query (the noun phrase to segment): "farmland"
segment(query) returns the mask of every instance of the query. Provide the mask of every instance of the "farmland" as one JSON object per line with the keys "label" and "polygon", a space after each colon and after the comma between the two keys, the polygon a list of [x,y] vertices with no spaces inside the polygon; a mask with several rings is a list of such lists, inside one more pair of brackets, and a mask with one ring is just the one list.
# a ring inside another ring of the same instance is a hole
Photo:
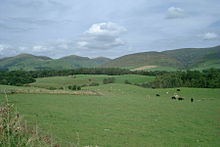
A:
{"label": "farmland", "polygon": [[102,84],[104,78],[115,78],[115,83],[120,83],[122,84],[127,80],[132,83],[135,84],[146,82],[148,82],[154,80],[154,77],[150,76],[134,75],[127,75],[115,76],[97,75],[74,75],[76,76],[60,77],[38,78],[36,82],[31,84],[30,85],[30,86],[41,87],[54,87],[58,88],[63,86],[65,88],[69,85],[73,84],[80,85],[84,85],[94,83]]}
{"label": "farmland", "polygon": [[[144,88],[129,84],[125,84],[124,81],[127,80],[132,83],[139,83],[148,82],[154,79],[154,77],[134,75],[108,76],[103,75],[75,75],[77,76],[60,77],[38,78],[35,83],[30,84],[25,87],[21,87],[0,85],[0,89],[27,89],[44,90],[45,87],[53,87],[58,88],[63,85],[66,91],[69,84],[88,84],[92,82],[99,83],[99,86],[89,86],[83,87],[81,91],[97,91],[102,95],[88,95],[56,94],[19,93],[8,95],[10,102],[15,104],[18,110],[32,127],[37,124],[42,130],[52,136],[60,145],[67,146],[77,144],[80,146],[93,145],[114,147],[121,146],[151,146],[155,147],[168,146],[176,147],[185,146],[193,146],[216,147],[220,146],[219,123],[220,119],[219,115],[220,109],[220,96],[219,98],[220,89],[188,88],[181,88],[180,92],[176,92],[176,88],[158,89]],[[115,83],[107,84],[102,84],[102,80],[109,77],[115,77]],[[182,101],[174,100],[170,98],[175,93],[186,99]],[[194,98],[194,102],[190,103],[190,98]],[[1,93],[0,98],[3,99],[4,95]],[[160,95],[158,98],[156,94]]]}

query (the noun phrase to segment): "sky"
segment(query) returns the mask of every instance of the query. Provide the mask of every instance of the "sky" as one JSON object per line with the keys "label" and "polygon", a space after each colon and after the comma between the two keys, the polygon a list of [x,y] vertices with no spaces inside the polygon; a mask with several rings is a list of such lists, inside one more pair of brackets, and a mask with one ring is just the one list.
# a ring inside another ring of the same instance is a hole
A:
{"label": "sky", "polygon": [[22,53],[26,53],[54,58],[58,58],[70,55],[76,55],[93,58],[101,56],[115,58],[120,56],[138,52],[159,51],[182,48],[209,47],[220,45],[220,0],[107,0],[17,0],[0,0],[0,58],[17,55]]}

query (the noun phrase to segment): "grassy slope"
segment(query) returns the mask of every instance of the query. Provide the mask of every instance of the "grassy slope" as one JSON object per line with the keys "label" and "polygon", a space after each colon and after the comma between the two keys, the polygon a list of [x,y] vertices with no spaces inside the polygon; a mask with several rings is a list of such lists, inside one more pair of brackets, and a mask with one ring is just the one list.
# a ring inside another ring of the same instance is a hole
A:
{"label": "grassy slope", "polygon": [[[147,89],[135,86],[122,84],[109,84],[96,87],[86,87],[86,89],[95,90],[101,90],[105,96],[75,96],[71,95],[25,94],[18,94],[9,96],[11,102],[15,103],[19,110],[32,125],[37,122],[39,126],[59,139],[61,143],[66,145],[70,142],[77,142],[77,131],[79,135],[81,145],[87,145],[112,146],[116,147],[121,146],[152,146],[156,147],[167,146],[177,147],[184,146],[195,146],[216,147],[220,146],[219,137],[219,123],[220,119],[219,114],[219,110],[220,100],[219,95],[220,89],[214,89],[181,88],[180,95],[189,98],[181,102],[179,101],[171,101],[170,96],[175,92],[175,89]],[[196,99],[192,104],[188,99],[192,97]],[[198,101],[202,98],[211,98],[214,100],[208,100]],[[155,93],[159,93],[162,97],[155,97]]]}
{"label": "grassy slope", "polygon": [[59,59],[53,59],[46,57],[39,56],[35,56],[28,54],[23,54],[13,57],[6,58],[0,59],[0,69],[4,69],[8,68],[10,70],[17,70],[22,69],[27,70],[46,69],[69,69],[83,67],[95,67],[103,64],[109,61],[111,59],[105,58],[100,58],[90,59],[86,57],[74,56],[76,55],[69,56]]}
{"label": "grassy slope", "polygon": [[23,68],[21,69],[27,70],[34,69],[33,67],[35,66],[36,67],[40,66],[46,62],[51,62],[49,61],[53,60],[47,57],[39,56],[35,56],[28,54],[23,54],[13,57],[11,57],[0,59],[0,64],[1,62],[0,67],[1,69],[8,68],[12,70],[17,70]]}
{"label": "grassy slope", "polygon": [[[183,65],[183,67],[188,68],[194,68],[202,66],[208,68],[212,67],[216,67],[217,64],[219,68],[220,64],[220,46],[215,46],[217,47],[205,48],[191,48],[181,49],[166,51],[162,52],[170,56],[177,58]],[[207,64],[208,63],[210,64]]]}
{"label": "grassy slope", "polygon": [[104,57],[99,57],[92,59],[92,60],[96,62],[96,63],[101,65],[101,64],[109,62],[111,59]]}
{"label": "grassy slope", "polygon": [[15,70],[22,69],[26,70],[47,69],[69,69],[83,67],[95,67],[99,66],[106,67],[114,67],[134,69],[143,66],[151,65],[150,66],[154,65],[159,66],[148,70],[176,70],[181,68],[186,69],[202,69],[214,67],[219,68],[220,66],[220,46],[215,47],[207,48],[188,48],[184,49],[170,50],[162,52],[149,52],[139,53],[123,56],[113,60],[107,58],[101,57],[93,59],[73,55],[54,60],[47,57],[28,55],[30,54],[24,54],[13,57],[0,59],[0,70],[8,68],[11,70]]}
{"label": "grassy slope", "polygon": [[111,59],[105,58],[101,58],[91,59],[87,57],[83,57],[72,55],[70,56],[69,56],[56,60],[58,61],[62,61],[67,63],[71,65],[72,68],[88,67],[95,67],[103,64],[109,61]]}
{"label": "grassy slope", "polygon": [[82,85],[86,84],[97,83],[102,84],[103,79],[105,78],[114,77],[116,83],[124,83],[125,80],[127,80],[132,83],[139,83],[152,81],[155,78],[152,76],[132,75],[111,76],[103,75],[75,75],[77,76],[59,77],[52,77],[42,78],[38,78],[35,83],[30,84],[30,85],[38,87],[57,87],[55,88],[63,87],[67,88],[70,85]]}
{"label": "grassy slope", "polygon": [[175,58],[167,56],[167,55],[162,53],[156,52],[147,52],[143,53],[139,53],[123,56],[113,60],[103,65],[105,67],[120,67],[127,68],[132,69],[130,68],[135,68],[148,65],[155,65],[165,67],[171,67],[176,68],[180,66],[180,62],[178,62]]}
{"label": "grassy slope", "polygon": [[158,67],[146,70],[173,70],[190,68],[191,69],[205,69],[213,67],[219,68],[220,66],[220,46],[215,46],[217,47],[205,48],[188,48],[184,49],[170,50],[162,52],[149,52],[133,54],[120,57],[109,62],[103,65],[105,67],[122,67],[131,69],[143,66],[150,65],[157,65]]}
{"label": "grassy slope", "polygon": [[203,60],[199,61],[195,67],[194,65],[194,69],[198,69],[200,70],[210,68],[219,68],[220,70],[220,51],[219,49],[219,53],[210,54],[205,56]]}

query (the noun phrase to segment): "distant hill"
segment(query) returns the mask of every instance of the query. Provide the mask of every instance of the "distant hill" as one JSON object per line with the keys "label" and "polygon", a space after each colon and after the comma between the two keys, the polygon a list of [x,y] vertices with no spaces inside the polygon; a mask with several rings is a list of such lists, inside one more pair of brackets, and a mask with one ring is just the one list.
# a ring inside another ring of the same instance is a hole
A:
{"label": "distant hill", "polygon": [[135,70],[167,70],[188,69],[204,69],[212,67],[219,68],[220,68],[220,46],[215,46],[217,47],[205,48],[190,48],[171,50],[160,52],[147,52],[132,54],[120,57],[110,61],[103,65],[101,66],[104,67],[120,67],[127,68]]}
{"label": "distant hill", "polygon": [[93,59],[97,64],[101,64],[106,63],[110,61],[111,61],[111,59],[104,57],[98,57]]}
{"label": "distant hill", "polygon": [[202,66],[212,67],[212,63],[214,67],[216,67],[216,63],[220,69],[220,46],[215,46],[217,47],[205,48],[188,48],[173,50],[164,51],[163,53],[164,53],[170,56],[175,58],[182,63],[183,68],[198,68]]}
{"label": "distant hill", "polygon": [[26,70],[52,69],[69,69],[86,67],[90,68],[91,67],[104,67],[109,68],[107,67],[120,68],[125,68],[133,70],[167,70],[172,71],[170,70],[187,69],[205,69],[213,67],[216,68],[220,68],[220,45],[215,47],[205,48],[188,48],[172,50],[169,50],[161,52],[149,52],[137,53],[123,56],[112,60],[108,58],[103,57],[99,57],[92,59],[87,57],[83,57],[74,55],[67,56],[59,59],[52,59],[48,57],[42,56],[36,56],[29,54],[21,54],[17,56],[4,58],[0,59],[0,70],[17,70],[21,69]]}
{"label": "distant hill", "polygon": [[177,68],[182,65],[181,64],[176,58],[172,57],[169,56],[163,53],[157,52],[142,52],[144,53],[140,53],[132,54],[128,55],[117,58],[103,65],[103,67],[120,67],[131,69],[145,67],[153,66],[154,67],[164,67]]}
{"label": "distant hill", "polygon": [[48,57],[40,56],[36,56],[29,54],[21,54],[17,56],[4,58],[0,59],[0,70],[6,70],[4,69],[13,70],[17,70],[21,69],[26,70],[31,70],[50,69],[69,69],[85,67],[96,67],[101,65],[107,62],[112,59],[104,58],[99,58],[91,59],[87,57],[82,57],[74,55],[68,56],[58,59],[52,59]]}
{"label": "distant hill", "polygon": [[28,70],[30,68],[37,67],[35,66],[40,66],[47,62],[50,62],[52,59],[48,57],[42,56],[36,56],[29,54],[21,54],[13,57],[9,57],[0,59],[0,69],[5,69],[16,70],[21,69]]}

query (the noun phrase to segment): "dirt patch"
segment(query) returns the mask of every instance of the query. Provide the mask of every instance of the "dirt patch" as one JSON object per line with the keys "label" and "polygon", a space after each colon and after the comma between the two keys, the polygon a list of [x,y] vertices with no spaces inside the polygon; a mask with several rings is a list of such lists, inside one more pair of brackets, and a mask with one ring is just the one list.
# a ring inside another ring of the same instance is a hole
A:
{"label": "dirt patch", "polygon": [[147,66],[142,66],[137,68],[131,69],[131,71],[135,71],[142,70],[150,69],[158,67],[159,66],[153,65],[149,65]]}
{"label": "dirt patch", "polygon": [[40,94],[62,94],[77,95],[89,95],[87,96],[91,95],[98,96],[104,95],[102,93],[94,90],[87,90],[73,91],[57,90],[38,89],[8,89],[10,90],[0,91],[0,93],[4,94],[3,93],[11,94],[20,93]]}

